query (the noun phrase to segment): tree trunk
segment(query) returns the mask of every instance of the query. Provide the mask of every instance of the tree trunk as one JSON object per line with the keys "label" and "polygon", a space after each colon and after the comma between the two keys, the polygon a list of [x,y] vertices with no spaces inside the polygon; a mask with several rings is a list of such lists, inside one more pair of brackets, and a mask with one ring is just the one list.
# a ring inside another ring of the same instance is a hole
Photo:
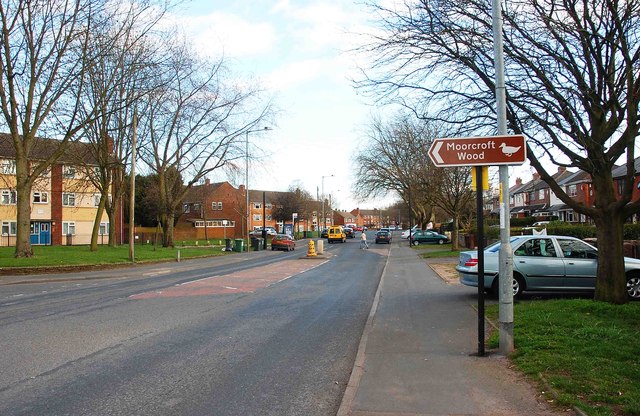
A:
{"label": "tree trunk", "polygon": [[603,301],[615,304],[623,304],[628,302],[628,297],[626,289],[626,279],[624,262],[623,239],[623,220],[619,211],[616,210],[608,214],[594,219],[596,226],[597,233],[598,259],[598,266],[595,296],[595,300]]}
{"label": "tree trunk", "polygon": [[451,249],[452,251],[456,251],[459,249],[458,238],[459,219],[458,216],[454,216],[453,219],[452,223],[451,240]]}
{"label": "tree trunk", "polygon": [[96,215],[93,226],[92,231],[90,246],[90,251],[94,252],[98,250],[98,236],[102,217],[105,210],[106,199],[104,194],[101,194],[100,200],[97,209]]}
{"label": "tree trunk", "polygon": [[19,160],[16,157],[16,187],[17,205],[16,242],[14,257],[19,258],[33,257],[33,250],[30,241],[31,197],[32,183],[29,179],[28,170],[28,162],[25,160]]}
{"label": "tree trunk", "polygon": [[174,225],[174,219],[172,215],[162,215],[163,240],[163,247],[174,247],[173,233]]}

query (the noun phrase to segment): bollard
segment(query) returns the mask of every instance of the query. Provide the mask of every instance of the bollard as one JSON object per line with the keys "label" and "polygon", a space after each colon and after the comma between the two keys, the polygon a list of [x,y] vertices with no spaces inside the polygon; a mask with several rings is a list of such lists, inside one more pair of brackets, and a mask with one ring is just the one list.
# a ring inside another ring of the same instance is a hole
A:
{"label": "bollard", "polygon": [[177,262],[180,262],[180,250],[178,250],[177,253]]}
{"label": "bollard", "polygon": [[308,250],[307,257],[315,257],[317,256],[314,243],[313,240],[309,240],[308,245]]}
{"label": "bollard", "polygon": [[324,240],[318,240],[317,243],[316,248],[316,252],[319,254],[323,254],[323,244]]}

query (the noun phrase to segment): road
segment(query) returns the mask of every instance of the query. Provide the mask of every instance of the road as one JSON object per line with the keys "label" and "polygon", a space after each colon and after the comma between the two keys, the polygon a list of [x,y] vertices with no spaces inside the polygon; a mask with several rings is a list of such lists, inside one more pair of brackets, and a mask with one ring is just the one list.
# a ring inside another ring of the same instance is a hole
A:
{"label": "road", "polygon": [[0,415],[336,415],[353,363],[359,342],[387,256],[388,246],[371,245],[371,250],[359,250],[358,238],[343,244],[324,245],[328,260],[299,259],[307,252],[304,246],[291,253],[277,252],[244,253],[226,257],[160,265],[71,274],[66,281],[1,285],[0,291]]}

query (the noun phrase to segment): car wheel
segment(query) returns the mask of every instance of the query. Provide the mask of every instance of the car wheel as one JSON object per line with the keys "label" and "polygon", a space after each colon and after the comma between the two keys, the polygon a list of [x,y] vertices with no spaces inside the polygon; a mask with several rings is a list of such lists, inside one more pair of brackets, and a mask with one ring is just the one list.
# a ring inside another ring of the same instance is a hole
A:
{"label": "car wheel", "polygon": [[640,300],[640,275],[632,275],[627,281],[626,287],[629,298],[635,300]]}
{"label": "car wheel", "polygon": [[444,244],[444,240],[440,239],[439,241],[438,239],[438,244],[440,245]]}
{"label": "car wheel", "polygon": [[421,243],[417,240],[413,240],[412,244],[415,246],[417,246]]}
{"label": "car wheel", "polygon": [[513,288],[513,297],[516,298],[520,297],[525,288],[525,285],[524,281],[521,276],[514,273],[513,278],[512,286]]}

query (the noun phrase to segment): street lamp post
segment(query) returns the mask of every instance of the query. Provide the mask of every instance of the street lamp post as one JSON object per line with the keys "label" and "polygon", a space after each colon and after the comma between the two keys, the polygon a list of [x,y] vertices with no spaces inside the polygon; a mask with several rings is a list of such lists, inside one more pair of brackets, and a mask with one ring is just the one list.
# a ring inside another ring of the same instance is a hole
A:
{"label": "street lamp post", "polygon": [[322,202],[322,206],[323,224],[323,228],[326,228],[326,223],[325,206],[324,199],[325,201],[324,188],[324,179],[328,177],[334,177],[333,173],[332,175],[328,175],[322,176],[322,196],[321,194]]}
{"label": "street lamp post", "polygon": [[245,133],[246,138],[245,143],[245,182],[246,204],[246,219],[245,217],[246,230],[247,252],[249,252],[249,245],[250,241],[249,230],[250,221],[249,190],[249,138],[249,133],[259,132],[273,130],[269,127],[264,127],[263,129],[249,130],[248,129]]}

